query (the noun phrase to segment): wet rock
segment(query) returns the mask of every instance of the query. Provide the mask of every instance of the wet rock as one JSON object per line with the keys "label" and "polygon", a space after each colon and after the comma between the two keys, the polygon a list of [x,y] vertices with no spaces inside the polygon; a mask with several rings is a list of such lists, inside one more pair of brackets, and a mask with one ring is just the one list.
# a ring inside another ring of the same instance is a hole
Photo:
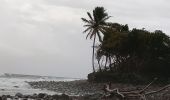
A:
{"label": "wet rock", "polygon": [[0,89],[1,91],[5,91],[5,89]]}
{"label": "wet rock", "polygon": [[59,98],[59,95],[55,94],[56,95],[52,95],[51,97],[56,100],[60,99]]}
{"label": "wet rock", "polygon": [[84,100],[99,100],[100,97],[101,99],[102,95],[103,94],[99,94],[97,93],[95,94],[87,94],[82,97],[83,99]]}
{"label": "wet rock", "polygon": [[38,96],[38,98],[44,98],[48,95],[45,93],[39,93]]}
{"label": "wet rock", "polygon": [[6,95],[2,95],[2,100],[7,100],[7,96]]}
{"label": "wet rock", "polygon": [[16,93],[15,97],[22,98],[23,96],[23,94],[21,93]]}
{"label": "wet rock", "polygon": [[18,86],[14,86],[12,87],[19,88],[19,86]]}
{"label": "wet rock", "polygon": [[69,96],[65,94],[62,94],[60,98],[62,100],[69,100]]}
{"label": "wet rock", "polygon": [[35,92],[32,96],[29,97],[33,99],[39,98],[38,97],[38,96]]}

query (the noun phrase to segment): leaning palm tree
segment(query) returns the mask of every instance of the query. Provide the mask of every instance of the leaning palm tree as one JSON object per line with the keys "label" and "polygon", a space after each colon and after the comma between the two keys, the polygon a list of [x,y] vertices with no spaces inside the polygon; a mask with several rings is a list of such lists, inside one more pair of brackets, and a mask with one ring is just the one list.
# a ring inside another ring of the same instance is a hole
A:
{"label": "leaning palm tree", "polygon": [[104,31],[104,27],[106,26],[106,20],[109,19],[110,15],[109,17],[107,13],[106,13],[104,8],[102,7],[96,7],[93,11],[93,17],[88,11],[87,14],[89,18],[90,19],[81,18],[83,22],[85,22],[84,28],[85,26],[86,28],[84,31],[85,34],[87,32],[86,40],[88,37],[91,39],[93,38],[93,49],[92,60],[93,72],[95,72],[94,63],[94,48],[96,39],[96,35],[97,35],[100,42],[102,42],[102,38],[101,33],[105,32]]}

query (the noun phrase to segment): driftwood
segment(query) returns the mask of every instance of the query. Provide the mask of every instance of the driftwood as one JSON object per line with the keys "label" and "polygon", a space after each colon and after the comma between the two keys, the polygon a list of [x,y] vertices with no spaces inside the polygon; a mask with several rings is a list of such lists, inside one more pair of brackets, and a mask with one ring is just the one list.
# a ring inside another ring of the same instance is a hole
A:
{"label": "driftwood", "polygon": [[108,100],[110,98],[115,98],[111,100],[146,100],[146,96],[149,95],[157,93],[162,91],[168,88],[169,86],[170,88],[170,84],[165,86],[160,89],[156,91],[152,91],[148,92],[144,91],[147,90],[151,84],[153,84],[157,79],[156,77],[155,79],[142,89],[140,90],[126,91],[127,92],[121,91],[117,88],[113,89],[109,89],[111,88],[111,84],[107,84],[105,85],[103,90],[108,94],[105,94],[102,98],[102,100],[104,99],[105,100],[105,99]]}

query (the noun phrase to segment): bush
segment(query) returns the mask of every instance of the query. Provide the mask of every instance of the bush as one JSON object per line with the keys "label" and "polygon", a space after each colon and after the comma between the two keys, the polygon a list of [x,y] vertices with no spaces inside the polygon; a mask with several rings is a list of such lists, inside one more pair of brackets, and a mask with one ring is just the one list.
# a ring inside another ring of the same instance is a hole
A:
{"label": "bush", "polygon": [[[145,84],[149,82],[155,78],[154,76],[150,76],[142,75],[135,73],[121,73],[105,72],[95,72],[97,73],[92,73],[88,74],[88,81],[91,82],[107,82],[122,83],[137,84]],[[165,77],[157,77],[158,79],[156,83],[165,83],[165,84],[169,82],[169,79]]]}

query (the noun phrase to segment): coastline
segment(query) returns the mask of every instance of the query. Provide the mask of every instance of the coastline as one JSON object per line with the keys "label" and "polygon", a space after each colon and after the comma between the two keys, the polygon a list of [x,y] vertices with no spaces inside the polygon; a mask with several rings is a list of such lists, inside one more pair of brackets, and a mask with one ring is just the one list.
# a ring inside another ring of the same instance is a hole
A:
{"label": "coastline", "polygon": [[[56,93],[55,94],[41,93],[33,93],[29,95],[25,95],[21,93],[18,93],[14,96],[8,95],[4,95],[0,97],[0,99],[2,98],[9,98],[8,100],[47,100],[104,100],[100,98],[105,94],[103,90],[102,90],[105,83],[90,83],[86,80],[77,80],[73,81],[38,81],[26,82],[34,89],[38,89],[51,91]],[[118,83],[112,83],[112,89],[115,88],[119,88],[120,91],[128,91],[139,90],[146,86],[144,85],[137,85]],[[147,99],[150,100],[170,100],[170,93],[169,89],[166,89],[165,91],[152,95],[147,96]],[[163,86],[154,84],[148,88],[148,91],[151,91],[160,89]],[[106,100],[111,100],[109,99],[103,99]],[[138,99],[133,99],[136,100]],[[5,99],[1,99],[3,100]]]}
{"label": "coastline", "polygon": [[[81,99],[74,99],[77,100],[101,100],[98,98],[100,98],[105,94],[103,90],[103,88],[106,83],[91,83],[86,80],[77,80],[73,81],[66,81],[68,82],[61,81],[57,82],[53,81],[46,81],[32,82],[28,82],[31,86],[32,88],[39,89],[45,89],[56,92],[61,94],[65,94],[69,96],[70,97],[74,97],[79,98]],[[130,91],[139,90],[143,89],[146,85],[136,85],[120,83],[112,83],[111,86],[112,89],[117,88],[119,88],[120,91]],[[168,88],[163,91],[162,92],[150,95],[147,96],[147,99],[150,100],[170,100],[170,89]],[[147,92],[154,91],[158,90],[164,86],[165,85],[157,84],[152,84],[147,90]],[[84,99],[84,98],[88,98],[89,99]],[[73,98],[72,100],[74,100]],[[135,98],[134,100],[136,100]]]}
{"label": "coastline", "polygon": [[34,93],[27,95],[23,93],[17,93],[14,95],[4,95],[0,96],[0,100],[19,100],[98,100],[98,98],[102,96],[102,90],[103,84],[94,83],[90,83],[86,81],[88,80],[77,80],[73,81],[39,81],[25,82],[27,83],[34,89],[38,89],[50,91],[55,93],[56,94],[40,93]]}
{"label": "coastline", "polygon": [[102,90],[104,83],[90,83],[86,80],[75,80],[73,81],[42,81],[34,82],[36,81],[32,82],[27,82],[32,88],[36,89],[40,89],[44,90],[44,89],[55,92],[58,94],[65,94],[73,96],[77,96],[89,94],[100,93],[100,94],[104,92]]}

